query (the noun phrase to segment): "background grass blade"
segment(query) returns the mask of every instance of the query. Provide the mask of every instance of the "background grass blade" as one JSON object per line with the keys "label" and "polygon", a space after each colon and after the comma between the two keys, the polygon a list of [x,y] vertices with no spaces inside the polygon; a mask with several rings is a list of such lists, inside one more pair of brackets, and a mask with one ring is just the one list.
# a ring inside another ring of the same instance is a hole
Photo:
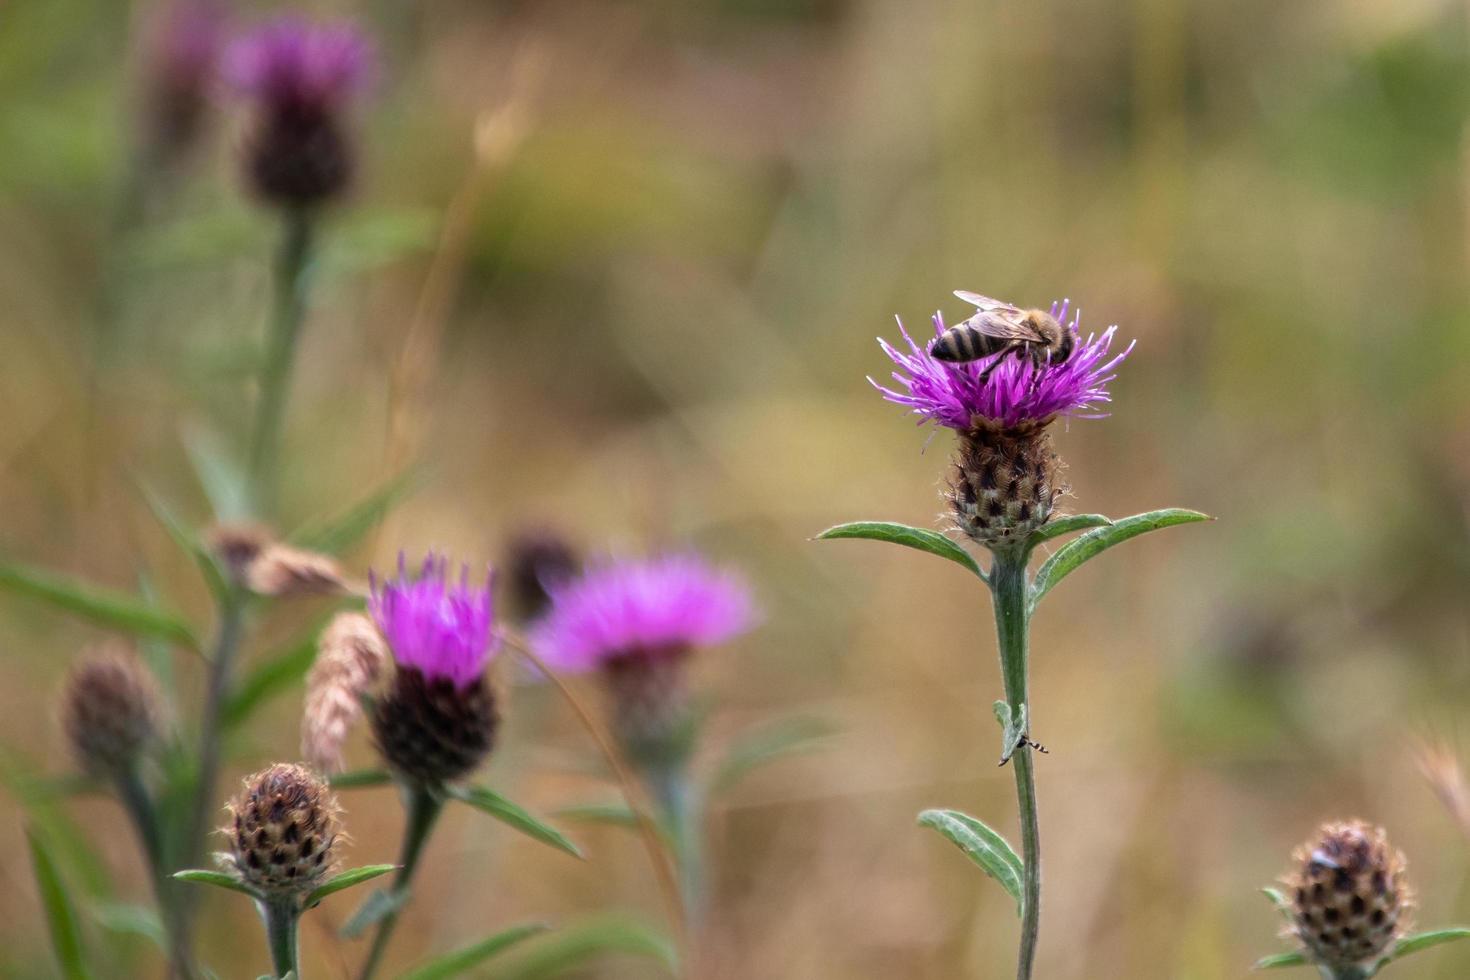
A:
{"label": "background grass blade", "polygon": [[83,980],[89,976],[85,963],[79,924],[75,908],[68,894],[49,849],[34,826],[28,826],[26,832],[35,877],[52,944],[62,975],[67,980]]}
{"label": "background grass blade", "polygon": [[468,946],[439,957],[404,974],[401,980],[445,980],[456,976],[524,940],[547,930],[548,926],[539,922],[515,927]]}

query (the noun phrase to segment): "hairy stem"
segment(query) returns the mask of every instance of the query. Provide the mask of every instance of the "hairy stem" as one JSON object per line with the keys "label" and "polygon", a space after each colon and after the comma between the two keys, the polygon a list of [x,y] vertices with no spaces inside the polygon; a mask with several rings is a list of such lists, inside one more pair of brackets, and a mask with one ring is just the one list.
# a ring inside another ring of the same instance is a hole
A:
{"label": "hairy stem", "polygon": [[273,975],[278,978],[290,976],[297,980],[301,977],[297,963],[298,955],[298,926],[300,914],[296,896],[289,897],[268,899],[262,903],[273,967]]}
{"label": "hairy stem", "polygon": [[[1030,717],[1028,702],[1028,652],[1029,632],[1027,554],[1025,548],[1012,551],[997,551],[990,575],[1002,673],[1006,698],[1013,719]],[[1024,869],[1022,922],[1017,971],[1017,980],[1029,980],[1032,975],[1039,931],[1041,882],[1039,827],[1031,745],[1024,742],[1016,748],[1011,760],[1016,781],[1022,840]]]}
{"label": "hairy stem", "polygon": [[303,319],[312,249],[312,221],[310,213],[300,210],[291,210],[285,213],[283,235],[275,263],[273,288],[274,294],[269,338],[261,371],[260,386],[250,452],[250,476],[253,506],[265,517],[274,511],[278,486],[278,462],[282,425],[300,328]]}
{"label": "hairy stem", "polygon": [[370,953],[359,975],[359,980],[369,980],[376,972],[385,953],[396,924],[403,900],[408,892],[415,869],[431,830],[443,806],[443,794],[423,785],[414,784],[405,788],[405,804],[407,819],[398,871],[390,895],[393,905],[378,923]]}

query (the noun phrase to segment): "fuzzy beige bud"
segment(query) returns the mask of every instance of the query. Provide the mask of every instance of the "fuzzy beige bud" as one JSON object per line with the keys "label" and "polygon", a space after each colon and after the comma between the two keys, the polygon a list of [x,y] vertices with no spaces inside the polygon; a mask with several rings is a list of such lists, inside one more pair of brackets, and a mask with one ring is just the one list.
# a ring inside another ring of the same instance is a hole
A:
{"label": "fuzzy beige bud", "polygon": [[245,584],[253,593],[276,598],[318,595],[337,595],[347,591],[346,581],[336,561],[328,556],[281,544],[271,544],[264,548],[249,564],[245,571]]}
{"label": "fuzzy beige bud", "polygon": [[347,736],[362,714],[362,698],[376,688],[388,665],[390,656],[385,642],[370,617],[359,613],[340,613],[332,620],[320,637],[317,657],[308,676],[302,727],[303,754],[312,764],[327,772],[341,771],[343,766],[342,752]]}
{"label": "fuzzy beige bud", "polygon": [[992,549],[1022,542],[1050,519],[1058,499],[1067,489],[1060,477],[1061,464],[1052,447],[1048,426],[1051,420],[1025,421],[1009,428],[978,418],[975,428],[962,432],[948,494],[959,529],[976,542]]}
{"label": "fuzzy beige bud", "polygon": [[245,883],[268,895],[298,894],[304,897],[332,871],[335,856],[332,852],[340,836],[339,807],[325,784],[310,769],[294,764],[275,764],[247,778],[240,793],[229,804],[230,824],[221,830],[231,842],[226,858]]}
{"label": "fuzzy beige bud", "polygon": [[1293,922],[1287,933],[1297,938],[1312,961],[1338,969],[1373,963],[1386,952],[1407,928],[1412,901],[1402,854],[1389,845],[1384,831],[1357,820],[1323,825],[1312,839],[1293,852],[1294,869],[1283,881],[1288,890]]}
{"label": "fuzzy beige bud", "polygon": [[101,777],[116,775],[134,765],[156,739],[161,728],[162,700],[153,678],[131,653],[120,647],[108,646],[90,654],[73,668],[64,687],[61,707],[63,724],[78,763],[88,773]]}

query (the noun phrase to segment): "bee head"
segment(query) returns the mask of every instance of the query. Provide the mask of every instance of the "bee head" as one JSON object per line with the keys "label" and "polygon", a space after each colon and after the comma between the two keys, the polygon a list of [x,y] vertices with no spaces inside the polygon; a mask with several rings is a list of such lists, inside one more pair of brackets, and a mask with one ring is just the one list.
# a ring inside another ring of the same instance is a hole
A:
{"label": "bee head", "polygon": [[1047,312],[1036,310],[1028,314],[1028,321],[1045,340],[1051,363],[1064,363],[1070,356],[1076,343],[1072,331]]}

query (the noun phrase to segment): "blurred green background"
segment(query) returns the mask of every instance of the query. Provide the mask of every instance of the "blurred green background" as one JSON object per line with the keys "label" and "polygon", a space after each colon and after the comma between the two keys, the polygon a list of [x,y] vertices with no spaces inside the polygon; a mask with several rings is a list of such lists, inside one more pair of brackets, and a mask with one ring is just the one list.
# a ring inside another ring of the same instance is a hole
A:
{"label": "blurred green background", "polygon": [[[1050,747],[1039,773],[1047,885],[1039,977],[1230,978],[1280,947],[1277,917],[1259,893],[1320,819],[1356,816],[1384,824],[1408,857],[1425,927],[1470,919],[1467,841],[1413,765],[1415,736],[1455,737],[1470,698],[1470,28],[1470,4],[1423,0],[970,3],[863,0],[494,3],[373,1],[314,10],[360,18],[378,37],[386,65],[359,122],[365,163],[353,198],[333,212],[289,411],[283,527],[342,510],[412,458],[424,484],[346,563],[355,574],[433,545],[483,563],[523,527],[555,525],[590,553],[691,544],[750,573],[767,616],[762,629],[701,663],[699,680],[716,702],[711,747],[745,724],[796,714],[826,719],[839,734],[745,783],[713,816],[712,976],[777,978],[1009,977],[1017,929],[1009,898],[913,817],[927,805],[963,808],[1015,837],[1013,789],[989,706],[1000,690],[988,600],[958,571],[913,551],[809,538],[838,521],[876,517],[938,527],[949,433],[930,438],[866,383],[889,369],[873,338],[923,321],[958,286],[1038,305],[1065,294],[1082,305],[1085,329],[1115,324],[1139,345],[1115,382],[1112,418],[1070,423],[1058,437],[1079,512],[1195,506],[1220,520],[1141,539],[1069,579],[1043,606],[1034,634],[1033,733]],[[130,169],[140,9],[71,0],[8,0],[0,20],[0,556],[156,594],[207,626],[208,596],[136,491],[140,478],[202,526],[212,505],[194,462],[239,455],[264,322],[273,222],[237,189],[238,110],[221,102],[195,158],[159,179],[140,217],[117,220]],[[435,839],[393,957],[398,965],[527,917],[566,921],[608,905],[659,920],[654,883],[636,840],[614,827],[579,831],[592,859],[582,865],[458,813]],[[52,704],[64,669],[96,632],[19,598],[0,597],[0,736],[9,773],[69,767]],[[474,165],[475,120],[503,105],[526,64],[523,137],[488,172],[467,221],[460,285],[430,338],[412,412],[392,386],[450,206]],[[489,781],[543,812],[604,792],[574,771],[586,737],[549,693],[523,686]],[[13,792],[0,798],[0,976],[53,976]],[[65,804],[120,895],[145,899],[147,886],[114,803],[92,798]],[[206,895],[204,948],[228,978],[260,973],[264,946],[246,902]],[[231,743],[228,780],[296,753],[300,690],[286,691]],[[402,813],[386,789],[343,794],[353,863],[393,859]],[[303,941],[310,975],[339,977],[361,954],[330,937],[353,901],[314,912]],[[156,976],[147,944],[87,925],[99,975]],[[1387,971],[1392,977],[1466,977],[1470,950],[1449,946]],[[274,614],[248,656],[262,658],[321,616],[309,602]],[[580,976],[647,977],[647,961],[606,961]],[[193,719],[199,665],[181,654],[175,667]]]}

